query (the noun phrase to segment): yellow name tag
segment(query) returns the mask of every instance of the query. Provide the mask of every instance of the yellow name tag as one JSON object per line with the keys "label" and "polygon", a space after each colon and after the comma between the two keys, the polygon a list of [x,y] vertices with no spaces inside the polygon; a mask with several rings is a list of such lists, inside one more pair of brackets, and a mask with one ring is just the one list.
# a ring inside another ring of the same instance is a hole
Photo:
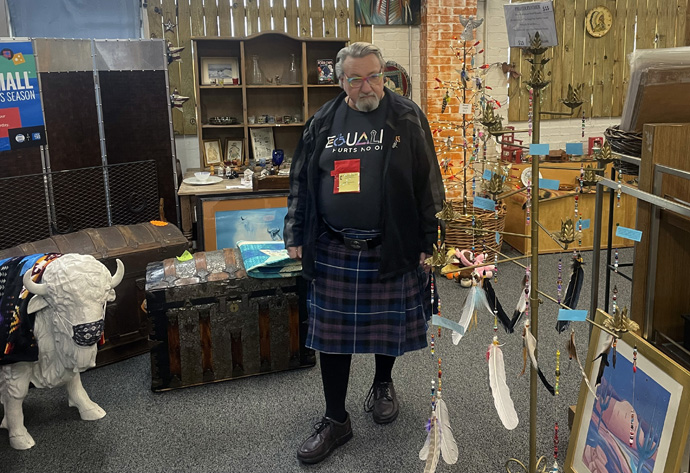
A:
{"label": "yellow name tag", "polygon": [[360,172],[353,172],[351,173],[342,173],[338,174],[339,182],[338,189],[340,193],[349,192],[360,192]]}

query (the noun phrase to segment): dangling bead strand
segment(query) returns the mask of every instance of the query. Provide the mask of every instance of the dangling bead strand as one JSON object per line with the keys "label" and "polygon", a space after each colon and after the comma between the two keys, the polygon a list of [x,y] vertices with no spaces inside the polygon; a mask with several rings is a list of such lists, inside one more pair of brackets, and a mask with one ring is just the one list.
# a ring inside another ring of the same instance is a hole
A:
{"label": "dangling bead strand", "polygon": [[432,356],[435,355],[435,337],[433,333],[431,334],[430,351]]}
{"label": "dangling bead strand", "polygon": [[638,350],[637,352],[637,347],[635,344],[633,351],[633,372],[636,373],[637,369],[637,356]]}
{"label": "dangling bead strand", "polygon": [[559,470],[558,463],[559,439],[558,432],[559,429],[558,424],[556,421],[554,428],[554,463],[552,469],[552,473],[558,473]]}
{"label": "dangling bead strand", "polygon": [[531,203],[532,185],[531,180],[529,180],[527,185],[526,194],[526,213],[525,211],[526,217],[526,223],[530,224],[531,212]]}
{"label": "dangling bead strand", "polygon": [[618,251],[619,250],[615,249],[614,254],[614,272],[618,273],[619,261],[619,256]]}
{"label": "dangling bead strand", "polygon": [[556,395],[560,394],[559,393],[560,385],[560,350],[557,350],[556,355],[556,364],[555,377],[556,381],[555,382],[555,386],[554,390]]}

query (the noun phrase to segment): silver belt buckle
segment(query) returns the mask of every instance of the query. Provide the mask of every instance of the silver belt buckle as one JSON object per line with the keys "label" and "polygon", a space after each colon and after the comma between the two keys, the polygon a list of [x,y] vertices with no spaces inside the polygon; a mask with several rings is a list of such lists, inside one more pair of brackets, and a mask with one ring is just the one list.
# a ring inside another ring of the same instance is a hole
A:
{"label": "silver belt buckle", "polygon": [[361,239],[355,239],[344,236],[343,241],[346,247],[357,251],[366,250],[368,249],[368,245],[367,240]]}

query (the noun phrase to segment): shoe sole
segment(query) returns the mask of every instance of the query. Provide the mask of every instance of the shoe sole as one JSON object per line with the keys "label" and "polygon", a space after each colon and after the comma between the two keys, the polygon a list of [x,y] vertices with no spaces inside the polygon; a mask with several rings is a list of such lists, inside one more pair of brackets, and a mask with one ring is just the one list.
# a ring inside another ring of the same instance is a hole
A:
{"label": "shoe sole", "polygon": [[306,464],[314,464],[318,463],[322,461],[326,458],[338,447],[343,445],[349,441],[353,436],[353,431],[348,432],[348,433],[336,440],[335,444],[328,450],[318,457],[308,458],[301,457],[298,452],[297,456],[298,460]]}
{"label": "shoe sole", "polygon": [[397,419],[399,412],[400,411],[396,411],[391,417],[385,418],[378,417],[375,415],[373,415],[373,419],[375,423],[382,425],[388,424],[391,423]]}

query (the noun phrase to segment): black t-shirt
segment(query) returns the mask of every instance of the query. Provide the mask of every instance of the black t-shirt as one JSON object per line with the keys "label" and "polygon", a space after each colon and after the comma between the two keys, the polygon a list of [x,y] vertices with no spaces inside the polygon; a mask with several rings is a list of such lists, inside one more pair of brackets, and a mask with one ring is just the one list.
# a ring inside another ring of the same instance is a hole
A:
{"label": "black t-shirt", "polygon": [[318,202],[321,213],[329,224],[336,229],[351,228],[365,230],[379,230],[381,226],[382,179],[384,162],[383,131],[385,123],[387,101],[385,95],[377,109],[370,112],[362,112],[352,109],[344,101],[339,105],[335,113],[327,143],[320,156],[319,165],[320,185]]}

